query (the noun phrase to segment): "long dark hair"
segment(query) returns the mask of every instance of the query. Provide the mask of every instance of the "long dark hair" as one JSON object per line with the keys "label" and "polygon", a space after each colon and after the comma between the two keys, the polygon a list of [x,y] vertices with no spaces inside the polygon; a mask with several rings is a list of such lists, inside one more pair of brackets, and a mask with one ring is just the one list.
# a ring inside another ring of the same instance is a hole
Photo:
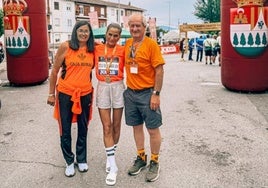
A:
{"label": "long dark hair", "polygon": [[74,50],[78,50],[79,48],[79,43],[77,35],[77,29],[82,26],[87,25],[89,28],[90,33],[89,34],[89,38],[87,42],[87,48],[88,52],[93,52],[94,50],[94,39],[91,25],[90,24],[88,21],[83,21],[83,20],[81,21],[77,21],[72,31],[71,40],[70,39],[69,44],[70,48]]}

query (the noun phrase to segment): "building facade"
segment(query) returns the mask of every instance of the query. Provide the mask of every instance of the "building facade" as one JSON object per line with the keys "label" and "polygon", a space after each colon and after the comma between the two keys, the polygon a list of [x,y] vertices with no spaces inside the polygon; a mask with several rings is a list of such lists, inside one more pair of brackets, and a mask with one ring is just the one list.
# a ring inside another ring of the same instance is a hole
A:
{"label": "building facade", "polygon": [[113,22],[119,23],[123,28],[127,28],[126,20],[128,16],[134,13],[139,13],[143,14],[145,10],[141,8],[135,7],[130,4],[126,5],[107,1],[97,0],[46,0],[47,8],[47,18],[48,32],[50,48],[57,48],[60,43],[64,41],[69,40],[71,36],[72,29],[76,21],[81,20],[86,20],[90,21],[90,13],[96,13],[98,20],[98,27],[104,27]]}

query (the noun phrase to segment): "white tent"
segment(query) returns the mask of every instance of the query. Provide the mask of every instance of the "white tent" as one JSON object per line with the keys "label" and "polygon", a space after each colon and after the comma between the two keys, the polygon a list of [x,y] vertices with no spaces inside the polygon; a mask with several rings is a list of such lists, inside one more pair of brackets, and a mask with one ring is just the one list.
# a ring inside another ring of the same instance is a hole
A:
{"label": "white tent", "polygon": [[169,32],[163,35],[162,39],[166,42],[171,41],[176,41],[174,42],[179,41],[179,31],[177,30],[170,30]]}
{"label": "white tent", "polygon": [[[170,30],[169,32],[163,35],[162,40],[164,40],[166,42],[170,41],[174,42],[178,42],[180,39],[181,38],[185,38],[186,36],[185,37],[186,33],[185,32],[179,33],[179,31],[177,30]],[[188,31],[187,33],[187,37],[188,39],[195,38],[199,38],[201,34],[194,31]]]}
{"label": "white tent", "polygon": [[[189,39],[194,38],[199,38],[201,34],[194,31],[188,31],[187,33],[187,38]],[[186,36],[185,37],[186,33],[185,32],[181,32],[183,33],[180,33],[180,37],[183,38],[185,38]]]}

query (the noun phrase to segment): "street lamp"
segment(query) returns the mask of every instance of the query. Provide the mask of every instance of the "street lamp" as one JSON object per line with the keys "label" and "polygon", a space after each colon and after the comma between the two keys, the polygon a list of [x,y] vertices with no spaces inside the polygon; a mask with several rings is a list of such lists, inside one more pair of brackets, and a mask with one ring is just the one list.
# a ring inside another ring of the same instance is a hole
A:
{"label": "street lamp", "polygon": [[168,0],[169,8],[169,32],[170,30],[170,25],[171,27],[170,23],[171,15],[170,6],[171,2],[169,1]]}

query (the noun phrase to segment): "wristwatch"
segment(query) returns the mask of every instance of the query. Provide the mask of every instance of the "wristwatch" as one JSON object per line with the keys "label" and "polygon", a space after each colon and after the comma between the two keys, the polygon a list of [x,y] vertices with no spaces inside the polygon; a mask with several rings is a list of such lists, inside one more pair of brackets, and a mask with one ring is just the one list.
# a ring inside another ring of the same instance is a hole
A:
{"label": "wristwatch", "polygon": [[158,96],[160,95],[160,91],[158,91],[154,90],[153,93],[154,94]]}

